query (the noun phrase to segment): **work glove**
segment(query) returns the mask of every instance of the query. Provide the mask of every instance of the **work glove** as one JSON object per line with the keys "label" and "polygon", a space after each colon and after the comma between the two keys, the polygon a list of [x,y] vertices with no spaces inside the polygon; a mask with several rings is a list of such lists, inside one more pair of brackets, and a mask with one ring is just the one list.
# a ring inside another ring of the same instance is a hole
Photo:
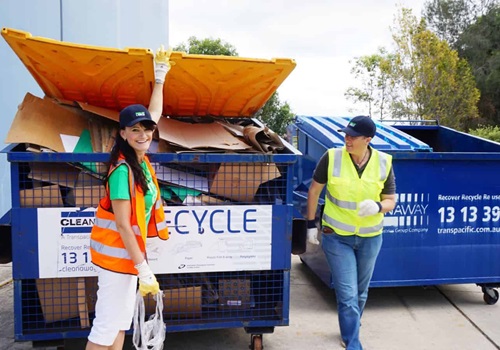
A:
{"label": "work glove", "polygon": [[139,264],[135,265],[135,267],[138,271],[139,285],[139,289],[140,293],[144,296],[150,293],[153,295],[157,294],[160,290],[159,285],[152,271],[145,260]]}
{"label": "work glove", "polygon": [[319,242],[317,238],[318,234],[318,229],[316,228],[309,228],[311,229],[307,229],[307,238],[308,242],[315,245],[319,245]]}
{"label": "work glove", "polygon": [[359,205],[358,215],[361,217],[369,216],[374,215],[380,212],[382,206],[373,200],[369,199],[361,202]]}
{"label": "work glove", "polygon": [[154,60],[155,64],[155,82],[159,84],[163,84],[167,73],[171,69],[171,64],[169,61],[171,52],[170,48],[168,51],[165,50],[163,45],[156,51]]}
{"label": "work glove", "polygon": [[315,245],[319,245],[318,236],[318,230],[315,223],[315,220],[308,220],[307,223],[307,238],[308,242]]}

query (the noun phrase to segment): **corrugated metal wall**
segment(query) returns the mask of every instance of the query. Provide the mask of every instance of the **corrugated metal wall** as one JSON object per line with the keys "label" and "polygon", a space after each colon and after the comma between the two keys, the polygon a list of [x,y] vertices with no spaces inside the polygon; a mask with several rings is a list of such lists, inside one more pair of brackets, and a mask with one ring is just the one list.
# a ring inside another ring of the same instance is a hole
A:
{"label": "corrugated metal wall", "polygon": [[[118,48],[133,47],[149,48],[155,51],[161,43],[168,47],[168,0],[21,0],[1,0],[0,5],[0,26],[28,31],[32,35],[70,42]],[[3,39],[0,39],[0,119],[2,127],[0,131],[1,149],[5,147],[4,141],[19,104],[27,92],[43,98],[43,93],[27,70]],[[0,218],[11,208],[10,172],[5,154],[0,154]]]}

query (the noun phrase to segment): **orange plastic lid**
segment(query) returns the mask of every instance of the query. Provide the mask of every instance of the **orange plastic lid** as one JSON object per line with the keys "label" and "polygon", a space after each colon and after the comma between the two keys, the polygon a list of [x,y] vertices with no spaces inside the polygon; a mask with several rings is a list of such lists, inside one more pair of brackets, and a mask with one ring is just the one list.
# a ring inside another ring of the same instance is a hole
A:
{"label": "orange plastic lid", "polygon": [[[138,48],[116,49],[63,42],[34,36],[24,31],[2,28],[2,36],[28,69],[47,96],[59,99],[81,102],[118,111],[131,104],[138,103],[148,106],[154,80],[153,54],[150,49]],[[175,62],[167,76],[164,87],[164,105],[163,114],[173,116],[210,116],[243,117],[251,116],[260,109],[295,67],[296,63],[291,59],[253,59],[227,56],[191,55],[180,52],[173,52],[170,60]]]}

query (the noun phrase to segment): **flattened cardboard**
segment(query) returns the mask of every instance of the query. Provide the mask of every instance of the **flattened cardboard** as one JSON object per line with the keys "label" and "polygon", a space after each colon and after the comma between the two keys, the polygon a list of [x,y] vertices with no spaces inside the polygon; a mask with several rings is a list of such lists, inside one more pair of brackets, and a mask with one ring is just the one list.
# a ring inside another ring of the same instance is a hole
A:
{"label": "flattened cardboard", "polygon": [[261,183],[266,182],[281,176],[280,172],[274,163],[263,164],[259,163],[255,164],[245,163],[222,163],[214,178],[210,187],[210,192],[237,201],[248,202],[252,202],[255,195]]}
{"label": "flattened cardboard", "polygon": [[[171,316],[174,318],[194,318],[201,317],[202,313],[202,286],[195,286],[193,287],[186,287],[162,290],[164,294],[163,301],[163,312],[169,314],[176,314]],[[153,314],[155,311],[156,303],[151,295],[149,293],[145,298],[145,306],[146,314]]]}
{"label": "flattened cardboard", "polygon": [[90,112],[117,122],[119,122],[119,112],[117,111],[101,107],[99,107],[76,101],[75,101],[78,106],[83,110]]}
{"label": "flattened cardboard", "polygon": [[63,107],[48,99],[41,99],[31,94],[27,93],[16,114],[13,122],[4,143],[29,143],[45,147],[58,152],[65,152],[64,146],[60,135],[63,134],[79,137],[88,124],[85,117],[70,108]]}
{"label": "flattened cardboard", "polygon": [[164,140],[175,145],[183,147],[190,150],[207,149],[214,149],[232,151],[243,151],[253,148],[241,139],[234,136],[221,125],[217,123],[189,123],[183,122],[170,118],[160,118],[158,125],[159,137]]}
{"label": "flattened cardboard", "polygon": [[86,328],[90,327],[89,317],[88,313],[93,312],[95,308],[97,285],[97,277],[87,277],[85,278],[79,277],[77,278],[58,278],[36,279],[36,285],[45,323],[49,323],[66,320],[79,317],[81,327]]}
{"label": "flattened cardboard", "polygon": [[104,186],[100,185],[100,186],[74,187],[73,191],[75,202],[75,207],[82,207],[86,208],[91,207],[97,208],[99,203],[100,199],[104,197],[106,192]]}
{"label": "flattened cardboard", "polygon": [[72,188],[74,187],[79,175],[80,170],[65,163],[39,163],[35,162],[31,164],[31,170],[27,177],[32,179],[46,182]]}
{"label": "flattened cardboard", "polygon": [[78,300],[78,278],[51,278],[49,279],[37,279],[36,284],[39,298],[45,322],[48,323],[79,317]]}
{"label": "flattened cardboard", "polygon": [[60,187],[57,185],[53,185],[51,186],[39,187],[31,189],[20,190],[20,203],[21,207],[62,207],[64,204],[61,196]]}

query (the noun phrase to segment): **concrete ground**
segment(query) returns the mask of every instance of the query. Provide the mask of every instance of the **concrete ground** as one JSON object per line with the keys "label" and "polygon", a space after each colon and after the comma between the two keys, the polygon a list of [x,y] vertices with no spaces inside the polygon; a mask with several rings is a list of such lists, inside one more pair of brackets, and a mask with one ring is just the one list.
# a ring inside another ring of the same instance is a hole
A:
{"label": "concrete ground", "polygon": [[[429,287],[372,288],[362,322],[361,337],[366,350],[425,350],[429,349],[450,350],[500,350],[500,302],[494,305],[485,305],[480,287],[473,285],[442,285]],[[337,319],[334,292],[322,283],[295,255],[292,260],[290,322],[289,327],[277,327],[273,334],[263,335],[264,350],[305,349],[316,350],[341,349]],[[164,349],[189,350],[248,349],[251,337],[241,329],[225,329],[221,330],[199,331],[168,334]],[[0,265],[0,350],[23,350],[32,349],[31,343],[14,343],[13,336],[12,283],[5,283],[10,279],[11,265]],[[84,349],[84,342],[72,344],[70,349]],[[127,348],[132,349],[128,343]]]}

